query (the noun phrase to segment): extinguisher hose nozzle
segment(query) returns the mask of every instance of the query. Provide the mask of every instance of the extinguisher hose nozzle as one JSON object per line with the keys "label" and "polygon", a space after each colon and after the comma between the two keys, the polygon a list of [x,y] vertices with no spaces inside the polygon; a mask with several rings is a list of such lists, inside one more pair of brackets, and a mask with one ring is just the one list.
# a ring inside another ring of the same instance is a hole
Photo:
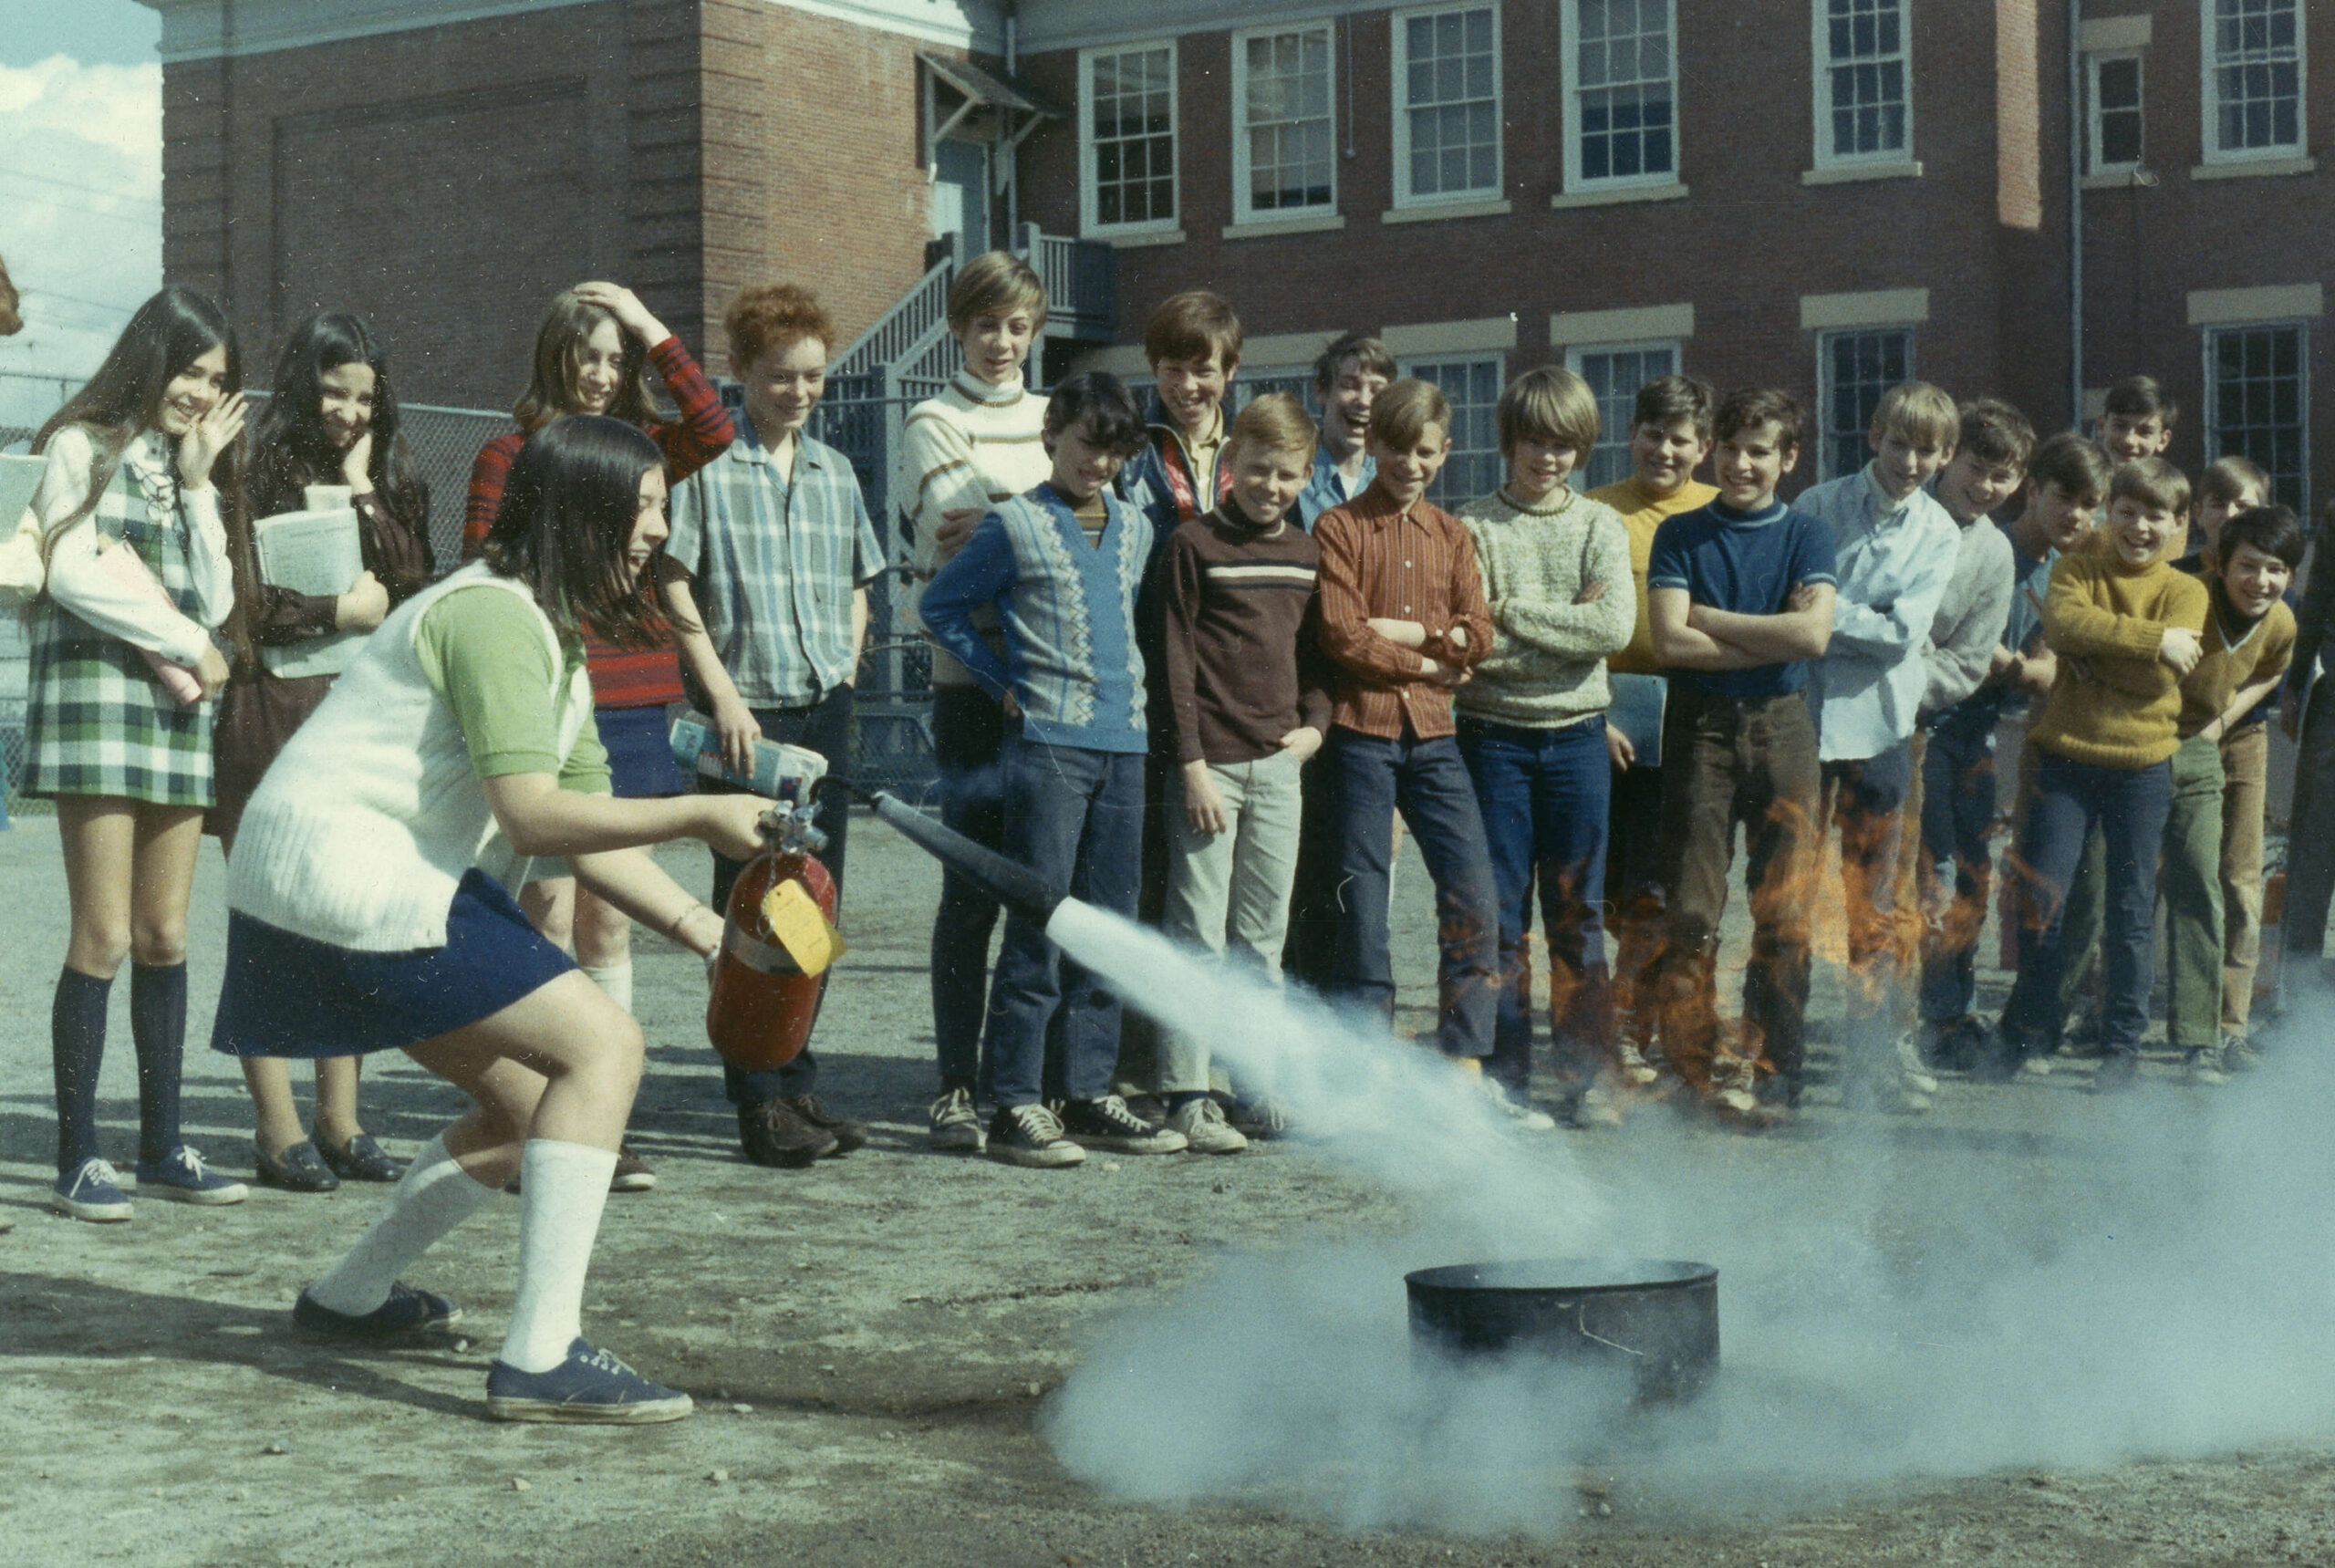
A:
{"label": "extinguisher hose nozzle", "polygon": [[887,792],[877,791],[865,797],[878,816],[950,868],[974,880],[1008,906],[1043,925],[1067,896],[1067,889],[1052,886],[1033,871],[951,829]]}

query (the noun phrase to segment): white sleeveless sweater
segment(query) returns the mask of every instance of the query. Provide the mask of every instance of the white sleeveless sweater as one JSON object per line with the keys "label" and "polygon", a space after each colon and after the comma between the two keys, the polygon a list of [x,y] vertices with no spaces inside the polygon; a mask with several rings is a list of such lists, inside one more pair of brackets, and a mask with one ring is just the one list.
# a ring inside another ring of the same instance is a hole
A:
{"label": "white sleeveless sweater", "polygon": [[[533,608],[557,671],[565,666],[555,628],[524,586],[473,562],[413,597],[390,616],[272,763],[245,811],[227,868],[230,909],[285,931],[358,951],[406,951],[444,945],[448,910],[462,874],[491,858],[507,871],[514,859],[503,840],[451,710],[425,677],[415,639],[420,618],[441,598],[456,591],[487,589],[514,593]],[[580,662],[563,683],[556,678],[545,699],[559,708],[558,745],[563,756],[572,748],[593,708],[589,682]]]}

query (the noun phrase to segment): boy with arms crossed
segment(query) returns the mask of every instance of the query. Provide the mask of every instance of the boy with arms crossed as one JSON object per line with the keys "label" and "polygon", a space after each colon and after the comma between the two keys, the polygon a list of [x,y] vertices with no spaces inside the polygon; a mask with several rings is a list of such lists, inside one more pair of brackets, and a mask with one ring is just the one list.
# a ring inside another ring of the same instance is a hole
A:
{"label": "boy with arms crossed", "polygon": [[2152,980],[2156,866],[2172,794],[2171,758],[2179,746],[2180,683],[2199,663],[2208,605],[2205,587],[2171,568],[2164,554],[2190,495],[2187,479],[2162,459],[2147,458],[2120,465],[2111,479],[2107,528],[2054,566],[2044,616],[2044,633],[2060,659],[2053,688],[2028,738],[2036,753],[2034,792],[2024,809],[2015,864],[2019,879],[2019,969],[1989,1058],[1977,1064],[1981,1075],[2000,1080],[2055,1048],[2064,1023],[2062,919],[2065,894],[2095,823],[2106,835],[2104,937],[2109,985],[2102,1019],[2104,1058],[2094,1084],[2103,1093],[2129,1086],[2136,1075]]}
{"label": "boy with arms crossed", "polygon": [[[1717,500],[1667,521],[1657,531],[1647,576],[1655,649],[1670,679],[1663,736],[1667,940],[1650,978],[1660,998],[1664,1050],[1683,1078],[1726,1112],[1757,1124],[1787,1120],[1800,1091],[1821,779],[1814,724],[1804,695],[1810,661],[1822,658],[1830,639],[1836,580],[1831,532],[1820,522],[1775,500],[1775,488],[1797,463],[1804,418],[1798,402],[1783,391],[1750,388],[1729,394],[1715,413]],[[1745,977],[1746,1038],[1721,1042],[1715,972],[1736,824],[1746,826],[1754,951]]]}
{"label": "boy with arms crossed", "polygon": [[[1819,839],[1838,822],[1848,941],[1844,1030],[1841,1043],[1844,1085],[1860,1098],[1875,1092],[1892,1028],[1904,938],[1895,901],[1900,844],[1915,769],[1912,738],[1931,673],[1923,653],[1959,556],[1960,530],[1926,487],[1953,454],[1960,425],[1954,401],[1933,385],[1909,381],[1883,395],[1867,436],[1874,457],[1861,472],[1810,488],[1793,504],[1831,529],[1838,583],[1832,633],[1825,657],[1815,668],[1811,691],[1823,780]],[[1891,1109],[1925,1110],[1935,1084],[1910,1062],[1896,1064]]]}
{"label": "boy with arms crossed", "polygon": [[[1660,718],[1665,707],[1665,680],[1653,646],[1646,574],[1655,535],[1665,519],[1707,505],[1719,493],[1692,476],[1710,453],[1715,398],[1709,385],[1687,376],[1668,376],[1645,384],[1637,392],[1629,435],[1634,474],[1589,495],[1618,512],[1628,534],[1634,602],[1634,622],[1629,644],[1606,661],[1614,700],[1605,734],[1614,774],[1609,810],[1606,898],[1618,937],[1614,982],[1620,1036],[1616,1049],[1624,1083],[1639,1087],[1658,1076],[1647,1057],[1655,1033],[1656,1009],[1645,971],[1662,947],[1665,923],[1665,888],[1661,873],[1662,793]],[[1615,721],[1634,726],[1627,733]]]}

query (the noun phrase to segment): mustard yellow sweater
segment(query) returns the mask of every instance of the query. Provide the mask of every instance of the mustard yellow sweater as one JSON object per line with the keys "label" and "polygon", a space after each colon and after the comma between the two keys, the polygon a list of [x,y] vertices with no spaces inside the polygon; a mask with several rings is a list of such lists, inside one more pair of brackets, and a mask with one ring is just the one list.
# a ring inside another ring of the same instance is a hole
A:
{"label": "mustard yellow sweater", "polygon": [[2182,701],[2179,678],[2158,656],[2165,629],[2177,627],[2202,633],[2208,610],[2208,592],[2201,582],[2170,566],[2161,556],[2137,567],[2123,563],[2104,528],[2060,557],[2051,575],[2042,619],[2046,641],[2059,658],[2058,676],[2029,737],[2039,748],[2077,762],[2112,768],[2140,769],[2165,760],[2178,749],[2177,722]]}

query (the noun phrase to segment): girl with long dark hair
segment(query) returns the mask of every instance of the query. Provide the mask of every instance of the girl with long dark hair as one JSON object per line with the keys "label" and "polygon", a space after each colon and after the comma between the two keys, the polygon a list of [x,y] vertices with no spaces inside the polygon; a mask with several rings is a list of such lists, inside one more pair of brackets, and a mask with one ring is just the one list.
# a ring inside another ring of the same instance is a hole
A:
{"label": "girl with long dark hair", "polygon": [[599,898],[703,956],[715,951],[724,921],[660,870],[646,847],[686,836],[733,857],[755,852],[760,801],[742,794],[616,799],[594,720],[580,628],[633,649],[661,636],[639,590],[666,535],[664,460],[645,434],[616,419],[572,415],[532,436],[516,460],[482,558],[421,592],[391,615],[279,755],[248,804],[229,864],[230,946],[213,1045],[239,1055],[327,1057],[396,1048],[471,1096],[474,1107],[429,1142],[407,1170],[385,1215],[339,1263],[301,1294],[293,1316],[305,1330],[354,1341],[395,1339],[443,1327],[460,1315],[452,1303],[400,1282],[429,1247],[520,1178],[519,1276],[506,1337],[487,1380],[488,1414],[498,1419],[630,1423],[679,1418],[690,1397],[650,1382],[579,1337],[582,1286],[643,1059],[640,1028],[527,920],[506,889],[521,873],[510,856],[555,857]]}
{"label": "girl with long dark hair", "polygon": [[[244,807],[280,749],[323,701],[335,679],[331,674],[278,674],[278,654],[337,632],[371,632],[398,606],[427,586],[433,575],[427,488],[413,472],[384,350],[361,319],[347,312],[319,312],[295,327],[279,358],[271,398],[256,421],[245,487],[249,518],[303,509],[307,486],[347,486],[358,519],[363,572],[349,590],[337,596],[310,596],[262,581],[250,526],[231,527],[236,604],[230,626],[236,659],[234,677],[221,699],[213,747],[218,799],[205,824],[231,851]],[[317,1113],[313,1138],[301,1126],[285,1064],[279,1057],[253,1056],[242,1064],[255,1111],[254,1167],[261,1183],[301,1193],[331,1190],[343,1179],[394,1181],[402,1168],[364,1130],[358,1116],[358,1057],[325,1057],[317,1062]]]}
{"label": "girl with long dark hair", "polygon": [[46,588],[31,607],[26,793],[55,801],[71,908],[70,943],[52,1004],[51,1033],[58,1120],[57,1171],[50,1203],[59,1213],[91,1221],[127,1221],[132,1210],[115,1168],[99,1154],[95,1100],[111,983],[125,956],[131,960],[130,1007],[141,1125],[136,1183],[140,1194],[209,1205],[241,1201],[246,1189],[212,1171],[180,1138],[180,1080],[186,1008],[185,929],[203,811],[213,805],[212,709],[230,670],[210,634],[229,618],[234,593],[226,521],[239,511],[238,441],[244,420],[238,348],[219,308],[194,291],[171,286],[142,303],[91,380],[39,429],[33,448],[47,460],[32,504],[40,524]]}

